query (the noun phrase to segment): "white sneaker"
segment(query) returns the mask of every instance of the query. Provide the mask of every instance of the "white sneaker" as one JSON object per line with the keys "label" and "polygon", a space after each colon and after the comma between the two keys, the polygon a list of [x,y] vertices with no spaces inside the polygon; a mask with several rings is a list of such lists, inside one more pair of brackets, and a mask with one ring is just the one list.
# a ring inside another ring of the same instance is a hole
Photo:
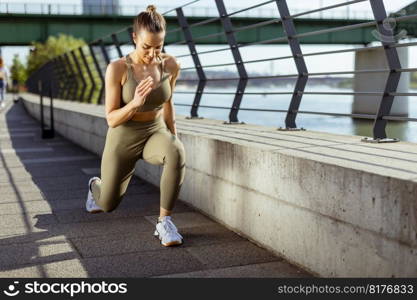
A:
{"label": "white sneaker", "polygon": [[103,212],[102,208],[97,205],[93,197],[93,194],[91,188],[91,184],[93,181],[94,180],[100,180],[100,178],[98,177],[93,177],[89,179],[88,186],[88,194],[86,204],[86,210],[91,213],[94,213]]}
{"label": "white sneaker", "polygon": [[3,108],[5,107],[5,104],[3,100],[0,105],[2,109]]}
{"label": "white sneaker", "polygon": [[154,234],[155,237],[158,237],[161,242],[162,245],[165,246],[179,245],[183,243],[182,242],[183,237],[179,234],[177,229],[173,222],[172,221],[170,216],[164,216],[161,221],[158,220]]}

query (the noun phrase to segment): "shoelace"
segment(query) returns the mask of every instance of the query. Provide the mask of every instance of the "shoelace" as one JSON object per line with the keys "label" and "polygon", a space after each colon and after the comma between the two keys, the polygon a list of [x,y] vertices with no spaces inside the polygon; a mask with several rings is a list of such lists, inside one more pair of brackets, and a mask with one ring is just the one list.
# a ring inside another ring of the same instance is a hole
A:
{"label": "shoelace", "polygon": [[175,225],[169,218],[165,218],[165,222],[161,222],[163,227],[164,228],[166,232],[170,232],[171,233],[173,232],[177,234],[182,238],[183,238],[181,234],[179,234]]}

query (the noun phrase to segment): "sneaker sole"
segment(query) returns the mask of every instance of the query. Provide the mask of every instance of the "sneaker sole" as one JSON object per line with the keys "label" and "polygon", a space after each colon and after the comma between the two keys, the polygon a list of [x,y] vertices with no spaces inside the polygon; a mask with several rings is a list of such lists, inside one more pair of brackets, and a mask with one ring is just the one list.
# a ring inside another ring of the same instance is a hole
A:
{"label": "sneaker sole", "polygon": [[161,245],[166,246],[164,247],[174,246],[178,246],[183,244],[183,242],[181,241],[175,241],[167,243],[162,243],[162,241],[159,235],[154,233],[154,236],[160,241]]}
{"label": "sneaker sole", "polygon": [[[86,206],[86,210],[89,214],[90,213],[94,214],[103,212],[103,210],[102,210],[97,209],[89,211]],[[90,181],[88,184],[88,188],[89,192],[88,190],[87,200],[87,202],[89,198],[92,197],[92,194],[90,190]]]}

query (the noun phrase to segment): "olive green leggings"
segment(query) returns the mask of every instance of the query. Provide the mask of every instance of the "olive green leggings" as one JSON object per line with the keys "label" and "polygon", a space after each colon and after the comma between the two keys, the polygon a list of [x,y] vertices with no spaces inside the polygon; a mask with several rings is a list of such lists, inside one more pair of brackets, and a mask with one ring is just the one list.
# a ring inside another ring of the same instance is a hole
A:
{"label": "olive green leggings", "polygon": [[168,211],[172,210],[179,193],[184,179],[185,171],[185,153],[183,144],[176,136],[171,133],[161,115],[154,120],[143,122],[130,120],[116,127],[109,127],[107,132],[106,139],[101,162],[101,181],[94,181],[91,186],[94,198],[96,202],[104,211],[109,212],[114,210],[122,200],[135,169],[136,162],[141,159],[151,164],[158,165],[163,165],[163,169],[160,184],[160,206]]}

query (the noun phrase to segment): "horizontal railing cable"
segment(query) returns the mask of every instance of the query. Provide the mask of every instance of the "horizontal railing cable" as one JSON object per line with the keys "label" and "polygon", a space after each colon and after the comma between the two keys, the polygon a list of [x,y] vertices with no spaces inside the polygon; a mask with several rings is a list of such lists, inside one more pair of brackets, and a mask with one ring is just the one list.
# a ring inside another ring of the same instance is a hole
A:
{"label": "horizontal railing cable", "polygon": [[[358,24],[354,24],[336,27],[335,28],[327,29],[320,30],[297,34],[294,35],[290,38],[301,38],[328,33],[332,33],[340,31],[355,29],[376,25],[376,21],[371,21],[367,22],[363,22]],[[273,43],[284,42],[288,40],[288,36],[281,37],[249,43],[238,43],[236,46],[240,48],[251,46],[255,46],[260,45]],[[231,49],[228,47],[226,48],[222,48],[211,50],[197,52],[198,55],[224,51]],[[176,57],[186,57],[191,55],[188,53],[186,54],[177,55]],[[235,32],[233,29],[231,32]],[[172,45],[171,43],[167,46]]]}
{"label": "horizontal railing cable", "polygon": [[[374,96],[381,96],[385,94],[382,92],[330,92],[320,91],[316,92],[302,91],[304,92],[299,91],[298,94],[315,95],[351,95]],[[286,95],[293,94],[293,91],[288,91],[284,92],[245,92],[244,95]],[[228,95],[234,95],[236,92],[231,92],[225,91],[215,92],[205,91],[204,94]],[[388,93],[389,95],[394,96],[417,96],[417,93],[400,93],[396,92],[394,93]],[[195,91],[186,91],[176,90],[175,93],[182,94],[195,94]]]}

